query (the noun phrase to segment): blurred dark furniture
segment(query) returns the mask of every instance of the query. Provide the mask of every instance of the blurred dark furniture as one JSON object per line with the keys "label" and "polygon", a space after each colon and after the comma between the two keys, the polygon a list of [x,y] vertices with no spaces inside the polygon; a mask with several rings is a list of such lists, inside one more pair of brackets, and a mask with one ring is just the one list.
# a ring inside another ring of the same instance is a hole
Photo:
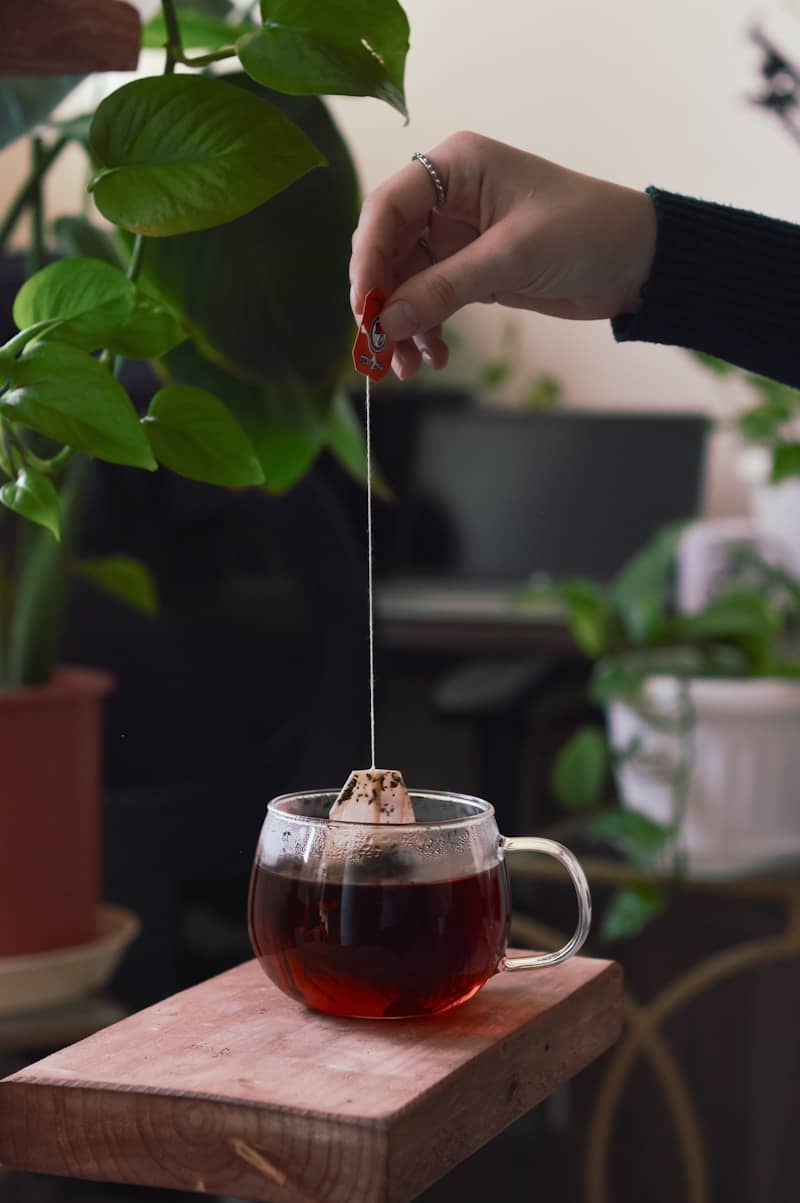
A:
{"label": "blurred dark furniture", "polygon": [[[669,909],[632,940],[598,944],[590,952],[614,957],[624,965],[626,1025],[621,1039],[606,1058],[575,1082],[568,1104],[572,1184],[562,1195],[586,1203],[717,1203],[785,1203],[796,1198],[800,1161],[795,1118],[800,1097],[800,1036],[796,1019],[800,996],[800,865],[787,863],[770,876],[712,880],[648,876],[671,891]],[[527,886],[525,914],[516,914],[511,936],[521,943],[555,949],[574,923],[574,903],[556,867],[539,859],[515,865],[515,888]],[[602,914],[612,890],[642,877],[640,871],[608,855],[598,858],[598,846],[584,844],[568,823],[550,833],[578,852],[590,883],[596,912]]]}
{"label": "blurred dark furniture", "polygon": [[[565,731],[588,714],[583,692],[588,668],[575,651],[559,614],[546,609],[523,614],[512,600],[513,589],[536,574],[554,579],[580,574],[606,582],[655,530],[668,522],[693,517],[699,506],[707,422],[703,416],[566,410],[547,413],[448,404],[440,409],[434,395],[422,413],[407,458],[393,529],[394,545],[377,590],[387,647],[398,654],[437,657],[445,675],[431,685],[433,709],[442,720],[468,725],[478,754],[473,780],[475,792],[503,801],[507,830],[548,817],[531,811],[530,798],[545,788],[547,773],[540,756],[533,780],[525,781],[525,754],[533,740]],[[547,721],[550,700],[557,722]],[[380,428],[375,444],[381,457]]]}
{"label": "blurred dark furniture", "polygon": [[670,521],[694,516],[698,508],[707,419],[699,415],[566,410],[543,413],[495,407],[475,407],[458,411],[433,409],[422,419],[403,503],[392,574],[406,576],[435,575],[464,587],[473,582],[522,582],[536,572],[556,577],[580,574],[608,581],[654,530]]}
{"label": "blurred dark furniture", "polygon": [[116,988],[128,1005],[139,1006],[239,960],[248,950],[244,920],[247,882],[264,807],[270,797],[289,790],[337,785],[367,754],[366,593],[350,584],[364,575],[362,554],[327,482],[315,473],[285,497],[273,498],[256,491],[237,493],[196,485],[163,471],[153,475],[95,465],[81,551],[92,555],[119,552],[138,556],[150,565],[160,588],[160,611],[154,619],[143,617],[82,584],[74,590],[66,619],[63,648],[65,660],[108,667],[117,677],[117,688],[107,707],[106,896],[132,908],[143,921],[144,933],[124,962]]}
{"label": "blurred dark furniture", "polygon": [[[165,470],[148,473],[97,462],[92,465],[79,548],[80,555],[128,554],[145,561],[155,578],[161,600],[157,617],[147,618],[76,580],[66,609],[61,661],[102,666],[113,671],[118,684],[106,710],[105,896],[133,909],[143,921],[143,934],[126,957],[115,985],[118,998],[136,1008],[238,961],[249,952],[244,920],[249,871],[265,802],[278,792],[342,783],[356,762],[367,762],[368,742],[366,569],[363,539],[348,516],[341,471],[320,466],[285,497],[258,490],[233,491],[197,484]],[[22,255],[0,259],[0,338],[13,335],[12,300],[24,276]],[[127,363],[122,378],[140,413],[160,383],[147,364]]]}

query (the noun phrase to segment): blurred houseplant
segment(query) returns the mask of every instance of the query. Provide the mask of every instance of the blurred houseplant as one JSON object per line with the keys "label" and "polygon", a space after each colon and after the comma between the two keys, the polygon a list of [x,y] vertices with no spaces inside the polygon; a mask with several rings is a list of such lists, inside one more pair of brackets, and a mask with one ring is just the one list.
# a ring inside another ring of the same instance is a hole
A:
{"label": "blurred houseplant", "polygon": [[558,378],[546,371],[532,376],[528,374],[522,350],[520,327],[515,320],[504,322],[495,353],[485,360],[476,362],[473,355],[467,352],[465,340],[460,331],[448,325],[448,341],[454,353],[451,357],[448,380],[462,380],[467,392],[481,402],[512,404],[536,412],[549,411],[558,407],[563,400],[563,387]]}
{"label": "blurred houseplant", "polygon": [[[349,238],[357,216],[358,190],[350,155],[318,94],[372,95],[405,114],[403,79],[409,25],[397,0],[263,0],[260,20],[236,21],[224,2],[200,13],[163,0],[160,14],[144,30],[144,45],[166,46],[164,75],[129,82],[102,101],[93,116],[51,126],[33,140],[32,175],[23,183],[0,232],[0,246],[28,207],[33,213],[33,271],[14,299],[17,334],[0,349],[0,500],[5,514],[0,581],[0,699],[5,795],[0,816],[0,955],[32,952],[92,938],[98,889],[98,774],[99,700],[110,684],[101,674],[54,672],[65,589],[74,570],[146,611],[155,608],[154,586],[142,565],[124,558],[77,563],[72,558],[88,466],[93,458],[152,471],[161,466],[197,481],[235,488],[286,489],[299,480],[326,445],[355,476],[365,474],[361,429],[340,386],[352,331],[346,288]],[[109,236],[78,216],[62,216],[54,225],[60,251],[69,255],[43,266],[46,250],[41,203],[43,176],[69,141],[85,145],[92,166],[90,190],[99,211],[116,229]],[[47,117],[48,110],[75,81],[10,79],[0,83],[6,142]],[[118,377],[124,359],[155,360],[162,383],[140,417]],[[235,58],[244,71],[218,79],[213,64]],[[51,5],[69,26],[71,4]],[[195,72],[174,74],[179,63]]]}
{"label": "blurred houseplant", "polygon": [[740,407],[735,419],[737,430],[745,445],[739,461],[739,471],[749,487],[751,513],[756,533],[773,543],[782,562],[800,580],[800,390],[762,376],[744,371],[725,361],[700,352],[692,352],[693,356],[718,378],[722,386],[744,384],[752,398]]}
{"label": "blurred houseplant", "polygon": [[[553,587],[565,608],[575,642],[595,663],[590,689],[592,699],[605,709],[607,735],[596,726],[581,727],[561,750],[553,767],[553,789],[563,806],[584,818],[589,839],[611,846],[642,870],[642,881],[616,893],[602,925],[607,939],[633,935],[666,906],[666,891],[648,880],[648,870],[715,874],[747,871],[800,851],[800,829],[793,789],[800,773],[800,652],[792,643],[800,618],[800,589],[791,577],[751,555],[739,568],[736,579],[696,614],[676,614],[671,601],[681,526],[672,524],[657,534],[621,571],[608,588],[587,579],[567,580]],[[612,768],[622,806],[610,805]],[[520,601],[541,597],[541,586],[530,587]]]}

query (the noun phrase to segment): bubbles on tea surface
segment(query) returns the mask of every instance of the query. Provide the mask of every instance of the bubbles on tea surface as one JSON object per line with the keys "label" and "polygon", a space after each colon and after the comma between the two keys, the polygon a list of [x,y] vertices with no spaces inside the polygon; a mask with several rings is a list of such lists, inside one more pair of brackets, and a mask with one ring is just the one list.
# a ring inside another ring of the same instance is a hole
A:
{"label": "bubbles on tea surface", "polygon": [[413,882],[416,878],[418,861],[415,849],[402,847],[385,847],[365,843],[350,855],[342,858],[330,857],[314,866],[309,866],[300,855],[285,854],[279,855],[270,867],[271,871],[281,876],[311,881],[345,884],[384,885],[388,883],[401,884]]}

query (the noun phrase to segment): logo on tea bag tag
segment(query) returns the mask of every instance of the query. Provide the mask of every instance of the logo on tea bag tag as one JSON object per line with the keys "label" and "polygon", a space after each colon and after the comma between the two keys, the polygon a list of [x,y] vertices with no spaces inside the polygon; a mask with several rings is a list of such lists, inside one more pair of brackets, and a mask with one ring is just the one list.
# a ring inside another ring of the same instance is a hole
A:
{"label": "logo on tea bag tag", "polygon": [[373,289],[367,294],[358,333],[353,350],[353,360],[356,370],[377,382],[383,379],[390,370],[393,348],[380,324],[380,312],[386,300],[385,294],[380,289]]}

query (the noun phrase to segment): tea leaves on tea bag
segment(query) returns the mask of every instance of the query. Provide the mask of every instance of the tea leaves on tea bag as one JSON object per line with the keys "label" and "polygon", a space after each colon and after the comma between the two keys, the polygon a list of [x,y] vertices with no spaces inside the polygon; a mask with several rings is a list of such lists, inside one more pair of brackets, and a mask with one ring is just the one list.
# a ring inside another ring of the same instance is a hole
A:
{"label": "tea leaves on tea bag", "polygon": [[333,821],[345,821],[367,823],[413,823],[415,819],[412,803],[401,773],[395,770],[372,769],[353,770],[330,811],[329,818]]}

